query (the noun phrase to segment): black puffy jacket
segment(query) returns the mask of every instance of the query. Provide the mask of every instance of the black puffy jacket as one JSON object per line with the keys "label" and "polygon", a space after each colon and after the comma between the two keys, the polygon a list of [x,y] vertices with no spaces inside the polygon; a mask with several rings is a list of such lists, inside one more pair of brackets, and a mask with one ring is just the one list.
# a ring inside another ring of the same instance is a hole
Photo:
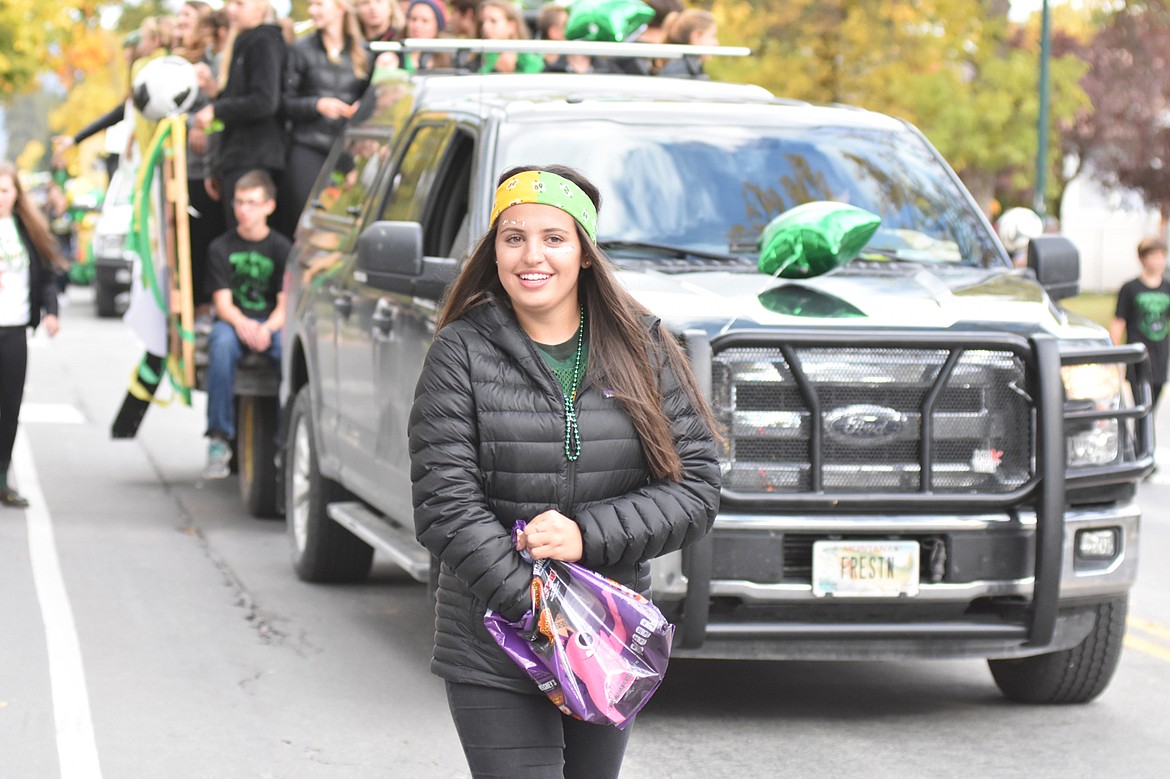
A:
{"label": "black puffy jacket", "polygon": [[215,116],[223,122],[224,127],[218,139],[212,166],[216,176],[240,169],[264,168],[281,171],[285,166],[286,142],[284,126],[280,111],[287,56],[287,48],[280,28],[270,24],[263,24],[240,33],[233,45],[228,80],[223,91],[213,102]]}
{"label": "black puffy jacket", "polygon": [[649,561],[699,539],[710,529],[718,508],[720,475],[712,439],[671,371],[663,370],[664,407],[670,417],[685,473],[680,483],[651,480],[639,440],[629,418],[611,394],[586,380],[578,397],[581,456],[575,463],[566,460],[561,388],[506,304],[493,300],[440,331],[430,349],[416,391],[409,431],[417,538],[441,561],[432,670],[448,680],[535,693],[537,689],[494,643],[481,622],[487,606],[515,621],[528,609],[531,569],[514,550],[510,536],[513,523],[553,508],[574,519],[580,527],[584,550],[581,563],[643,593],[649,589]]}
{"label": "black puffy jacket", "polygon": [[29,256],[29,278],[28,282],[29,292],[29,306],[30,320],[27,326],[34,330],[40,325],[42,314],[58,316],[57,272],[39,253],[19,215],[14,212],[13,214],[18,234]]}
{"label": "black puffy jacket", "polygon": [[291,47],[284,89],[284,113],[291,125],[291,141],[326,154],[330,151],[346,120],[342,118],[333,119],[322,116],[316,109],[317,100],[322,97],[335,97],[347,103],[353,103],[360,97],[368,83],[368,78],[358,78],[354,73],[352,58],[347,47],[336,62],[329,60],[319,32],[299,40]]}

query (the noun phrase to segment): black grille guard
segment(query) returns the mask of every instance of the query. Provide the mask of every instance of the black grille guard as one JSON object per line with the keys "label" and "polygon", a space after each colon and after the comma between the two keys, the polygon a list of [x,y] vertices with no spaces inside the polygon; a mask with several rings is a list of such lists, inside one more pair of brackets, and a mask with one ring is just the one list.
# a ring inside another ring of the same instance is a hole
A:
{"label": "black grille guard", "polygon": [[[709,338],[704,331],[687,330],[684,340],[701,390],[710,398],[712,353],[734,347],[778,347],[788,360],[796,347],[944,348],[961,350],[993,348],[1010,351],[1025,362],[1036,421],[1034,477],[1015,491],[993,495],[931,495],[929,478],[924,478],[922,492],[897,496],[896,502],[908,510],[999,507],[1033,503],[1037,516],[1033,597],[1027,613],[1024,646],[1046,647],[1054,637],[1059,609],[1067,478],[1080,486],[1131,481],[1149,472],[1153,465],[1153,427],[1149,361],[1143,345],[1067,349],[1062,353],[1058,339],[1046,333],[1025,337],[1007,333],[968,331],[924,332],[900,330],[803,330],[798,331],[732,332]],[[1135,367],[1134,406],[1130,409],[1065,411],[1061,367],[1100,362],[1119,363]],[[1111,419],[1134,420],[1134,456],[1131,463],[1120,467],[1078,468],[1071,474],[1066,467],[1065,421]],[[701,647],[708,634],[713,550],[712,533],[683,552],[682,567],[688,583],[680,622],[679,645],[689,649]],[[724,488],[721,504],[790,510],[872,509],[877,504],[889,508],[892,497],[832,494],[746,496]],[[760,637],[776,631],[729,626],[718,633]],[[923,475],[929,472],[929,415],[924,415]],[[812,409],[813,438],[819,437],[820,420],[815,404]],[[953,354],[942,371],[947,372],[957,359]],[[820,445],[812,447],[813,457],[819,457]]]}

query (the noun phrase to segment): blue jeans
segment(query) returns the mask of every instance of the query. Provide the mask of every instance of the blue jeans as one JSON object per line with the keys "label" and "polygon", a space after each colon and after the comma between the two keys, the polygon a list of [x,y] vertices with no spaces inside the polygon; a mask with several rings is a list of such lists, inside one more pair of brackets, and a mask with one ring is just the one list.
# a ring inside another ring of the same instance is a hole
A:
{"label": "blue jeans", "polygon": [[[235,440],[235,418],[234,385],[238,363],[244,352],[245,348],[231,325],[221,320],[216,320],[213,324],[208,343],[208,363],[206,375],[206,389],[208,396],[208,435],[218,435],[228,440]],[[281,332],[273,333],[270,346],[264,354],[279,365],[281,353]]]}

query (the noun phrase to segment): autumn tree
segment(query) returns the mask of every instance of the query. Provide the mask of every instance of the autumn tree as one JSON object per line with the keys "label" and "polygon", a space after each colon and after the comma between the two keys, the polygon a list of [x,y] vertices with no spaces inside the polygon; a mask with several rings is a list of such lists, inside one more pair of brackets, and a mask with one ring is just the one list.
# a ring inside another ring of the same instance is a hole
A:
{"label": "autumn tree", "polygon": [[[1037,149],[1038,85],[1037,52],[1009,45],[1011,32],[1005,0],[834,0],[724,0],[716,6],[722,41],[750,46],[756,54],[749,60],[714,62],[710,69],[717,77],[759,83],[781,96],[812,101],[849,103],[898,116],[918,126],[960,174],[984,207],[989,208],[997,179],[1006,169],[1019,178],[1031,176]],[[1073,116],[1088,101],[1078,83],[1085,66],[1072,55],[1052,61],[1050,115],[1059,119]],[[1055,161],[1058,137],[1054,130],[1049,146]]]}
{"label": "autumn tree", "polygon": [[5,101],[35,85],[40,74],[46,70],[46,65],[63,46],[67,46],[76,36],[79,28],[83,29],[96,22],[102,3],[95,0],[75,0],[66,3],[48,2],[41,0],[0,0],[0,99]]}
{"label": "autumn tree", "polygon": [[1102,30],[1077,53],[1089,64],[1082,84],[1092,104],[1079,113],[1062,138],[1069,157],[1106,186],[1121,186],[1139,191],[1149,204],[1158,204],[1165,215],[1170,209],[1170,13],[1165,2],[1153,0],[1146,2],[1129,2],[1108,18]]}

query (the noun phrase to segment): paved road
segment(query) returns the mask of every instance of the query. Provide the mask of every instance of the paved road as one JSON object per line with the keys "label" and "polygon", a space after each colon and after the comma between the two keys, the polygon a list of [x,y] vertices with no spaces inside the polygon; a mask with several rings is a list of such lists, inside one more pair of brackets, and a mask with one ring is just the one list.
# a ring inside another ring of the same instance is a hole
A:
{"label": "paved road", "polygon": [[[20,485],[35,501],[29,513],[0,509],[0,778],[50,777],[463,777],[467,775],[438,681],[427,672],[432,620],[424,589],[381,560],[369,582],[356,586],[316,586],[299,583],[288,565],[282,522],[250,519],[241,510],[234,480],[202,482],[202,396],[193,407],[152,408],[134,441],[110,441],[108,431],[140,349],[120,321],[94,319],[86,290],[76,290],[57,340],[38,335],[31,348],[31,372],[17,465]],[[1054,708],[1011,705],[999,696],[983,663],[974,661],[898,663],[674,663],[665,684],[636,724],[624,775],[631,778],[810,777],[858,774],[881,777],[1163,775],[1170,750],[1165,724],[1170,716],[1170,482],[1170,472],[1142,485],[1144,566],[1132,602],[1128,648],[1112,687],[1092,705]]]}

